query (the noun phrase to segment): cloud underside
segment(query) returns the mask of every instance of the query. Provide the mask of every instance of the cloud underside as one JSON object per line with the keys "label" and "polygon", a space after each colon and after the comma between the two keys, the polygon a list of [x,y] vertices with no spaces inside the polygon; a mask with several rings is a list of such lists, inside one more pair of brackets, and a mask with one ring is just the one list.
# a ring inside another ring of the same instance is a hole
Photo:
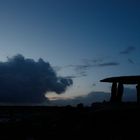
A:
{"label": "cloud underside", "polygon": [[73,81],[69,78],[57,77],[56,73],[55,72],[49,63],[40,58],[37,63],[32,59],[27,59],[25,58],[21,55],[17,55],[12,58],[8,58],[8,62],[0,62],[0,102],[17,102],[21,103],[24,102],[33,103],[38,102],[42,102],[47,100],[45,96],[46,93],[52,91],[50,92],[55,92],[58,94],[65,92],[68,87],[72,85]]}

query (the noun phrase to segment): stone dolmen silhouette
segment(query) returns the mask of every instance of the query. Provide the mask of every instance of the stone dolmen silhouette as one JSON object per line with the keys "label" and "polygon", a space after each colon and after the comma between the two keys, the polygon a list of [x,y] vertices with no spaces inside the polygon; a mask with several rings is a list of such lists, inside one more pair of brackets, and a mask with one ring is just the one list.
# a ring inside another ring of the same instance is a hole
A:
{"label": "stone dolmen silhouette", "polygon": [[111,95],[110,102],[122,102],[123,91],[124,89],[123,85],[126,84],[132,84],[136,85],[137,95],[137,102],[140,103],[140,76],[121,76],[119,77],[112,77],[106,78],[100,81],[101,82],[107,82],[112,83],[111,91]]}

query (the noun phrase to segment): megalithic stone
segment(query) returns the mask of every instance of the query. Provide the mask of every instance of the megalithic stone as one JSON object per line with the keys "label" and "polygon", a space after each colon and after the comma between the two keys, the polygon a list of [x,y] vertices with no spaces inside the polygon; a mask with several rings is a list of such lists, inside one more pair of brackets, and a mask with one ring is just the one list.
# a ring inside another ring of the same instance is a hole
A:
{"label": "megalithic stone", "polygon": [[115,82],[112,83],[111,91],[111,95],[110,102],[116,102],[116,98],[117,88],[117,83]]}
{"label": "megalithic stone", "polygon": [[123,84],[120,82],[119,82],[117,91],[117,95],[116,99],[117,97],[117,102],[122,102],[123,93],[124,89]]}
{"label": "megalithic stone", "polygon": [[[137,75],[133,76],[127,76],[111,77],[100,80],[102,82],[106,82],[113,83],[112,85],[111,92],[111,96],[110,101],[114,102],[115,101],[120,101],[118,102],[122,101],[123,91],[123,86],[122,84],[131,85],[136,85],[137,83],[136,89],[137,87],[137,102],[140,103],[140,75]],[[116,87],[117,83],[123,83],[117,86]]]}
{"label": "megalithic stone", "polygon": [[137,91],[137,103],[140,103],[140,83],[138,83],[136,87]]}

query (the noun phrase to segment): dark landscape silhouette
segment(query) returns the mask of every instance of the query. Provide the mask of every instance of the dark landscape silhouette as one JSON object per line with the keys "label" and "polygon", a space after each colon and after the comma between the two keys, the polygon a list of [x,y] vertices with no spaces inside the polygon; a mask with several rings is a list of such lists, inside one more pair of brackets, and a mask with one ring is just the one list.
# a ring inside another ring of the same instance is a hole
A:
{"label": "dark landscape silhouette", "polygon": [[65,139],[78,140],[140,140],[140,61],[140,0],[0,0],[0,140],[50,140],[54,139],[59,140]]}
{"label": "dark landscape silhouette", "polygon": [[[80,103],[75,107],[69,105],[61,107],[55,106],[25,106],[4,106],[0,105],[0,139],[21,139],[26,140],[30,139],[37,140],[42,140],[50,138],[55,138],[57,135],[57,138],[65,138],[66,135],[70,138],[82,138],[84,135],[86,138],[97,139],[120,140],[131,139],[139,139],[140,137],[138,132],[140,124],[140,105],[136,102],[122,102],[121,98],[123,93],[123,83],[118,84],[118,91],[117,88],[117,84],[113,82],[111,90],[111,97],[109,102],[105,101],[101,103],[93,103],[87,107]],[[139,85],[137,85],[137,89],[139,90]],[[114,92],[118,92],[114,95]]]}
{"label": "dark landscape silhouette", "polygon": [[103,139],[110,139],[108,140],[117,139],[127,139],[129,138],[134,139],[139,138],[139,133],[137,133],[139,129],[140,121],[139,122],[140,114],[139,112],[140,108],[136,103],[123,103],[118,105],[110,103],[93,103],[91,107],[85,107],[81,104],[77,105],[77,107],[67,106],[63,107],[59,107],[31,106],[0,106],[0,139],[27,139],[31,138],[36,140],[45,139],[49,137],[53,138],[54,137],[63,138],[67,135],[72,138],[76,136],[82,137],[85,136],[88,138]]}
{"label": "dark landscape silhouette", "polygon": [[[73,80],[69,77],[58,77],[56,73],[53,69],[51,65],[47,62],[40,58],[37,62],[32,59],[28,59],[23,56],[19,54],[11,58],[9,58],[7,62],[0,62],[0,104],[1,102],[0,111],[0,139],[4,140],[8,139],[21,140],[42,140],[55,137],[60,138],[65,138],[65,134],[69,137],[74,138],[77,136],[82,139],[85,135],[86,138],[115,140],[126,139],[130,138],[133,139],[140,137],[137,132],[137,128],[139,127],[140,123],[139,119],[140,115],[140,104],[139,106],[140,98],[140,76],[128,76],[112,77],[101,80],[101,82],[108,82],[112,84],[110,95],[110,100],[106,101],[105,99],[101,102],[92,102],[89,106],[85,106],[83,102],[78,102],[76,106],[72,106],[69,104],[66,106],[52,106],[42,105],[40,104],[46,102],[50,100],[44,95],[51,91],[60,94],[64,92],[73,84]],[[137,93],[137,102],[123,102],[124,84],[134,84],[136,88]],[[89,101],[89,98],[93,97],[98,98],[96,97],[100,95],[94,96],[90,96],[94,93],[92,92],[85,97],[81,97],[82,101],[86,100]],[[106,97],[104,92],[95,92],[102,95],[102,97]],[[78,100],[78,97],[74,99]]]}

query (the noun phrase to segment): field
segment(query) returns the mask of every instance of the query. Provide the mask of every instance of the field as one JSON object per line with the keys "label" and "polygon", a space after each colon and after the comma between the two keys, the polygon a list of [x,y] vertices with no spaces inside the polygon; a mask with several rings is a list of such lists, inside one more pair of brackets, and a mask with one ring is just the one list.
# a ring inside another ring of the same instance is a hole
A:
{"label": "field", "polygon": [[7,139],[34,140],[44,140],[50,138],[57,137],[57,139],[63,138],[67,139],[68,138],[84,138],[82,137],[93,139],[104,139],[113,140],[136,139],[140,138],[139,132],[140,122],[140,106],[135,103],[109,104],[111,103],[96,103],[89,107],[85,107],[81,106],[73,107],[69,106],[61,107],[29,106],[0,106],[0,139],[3,140]]}

